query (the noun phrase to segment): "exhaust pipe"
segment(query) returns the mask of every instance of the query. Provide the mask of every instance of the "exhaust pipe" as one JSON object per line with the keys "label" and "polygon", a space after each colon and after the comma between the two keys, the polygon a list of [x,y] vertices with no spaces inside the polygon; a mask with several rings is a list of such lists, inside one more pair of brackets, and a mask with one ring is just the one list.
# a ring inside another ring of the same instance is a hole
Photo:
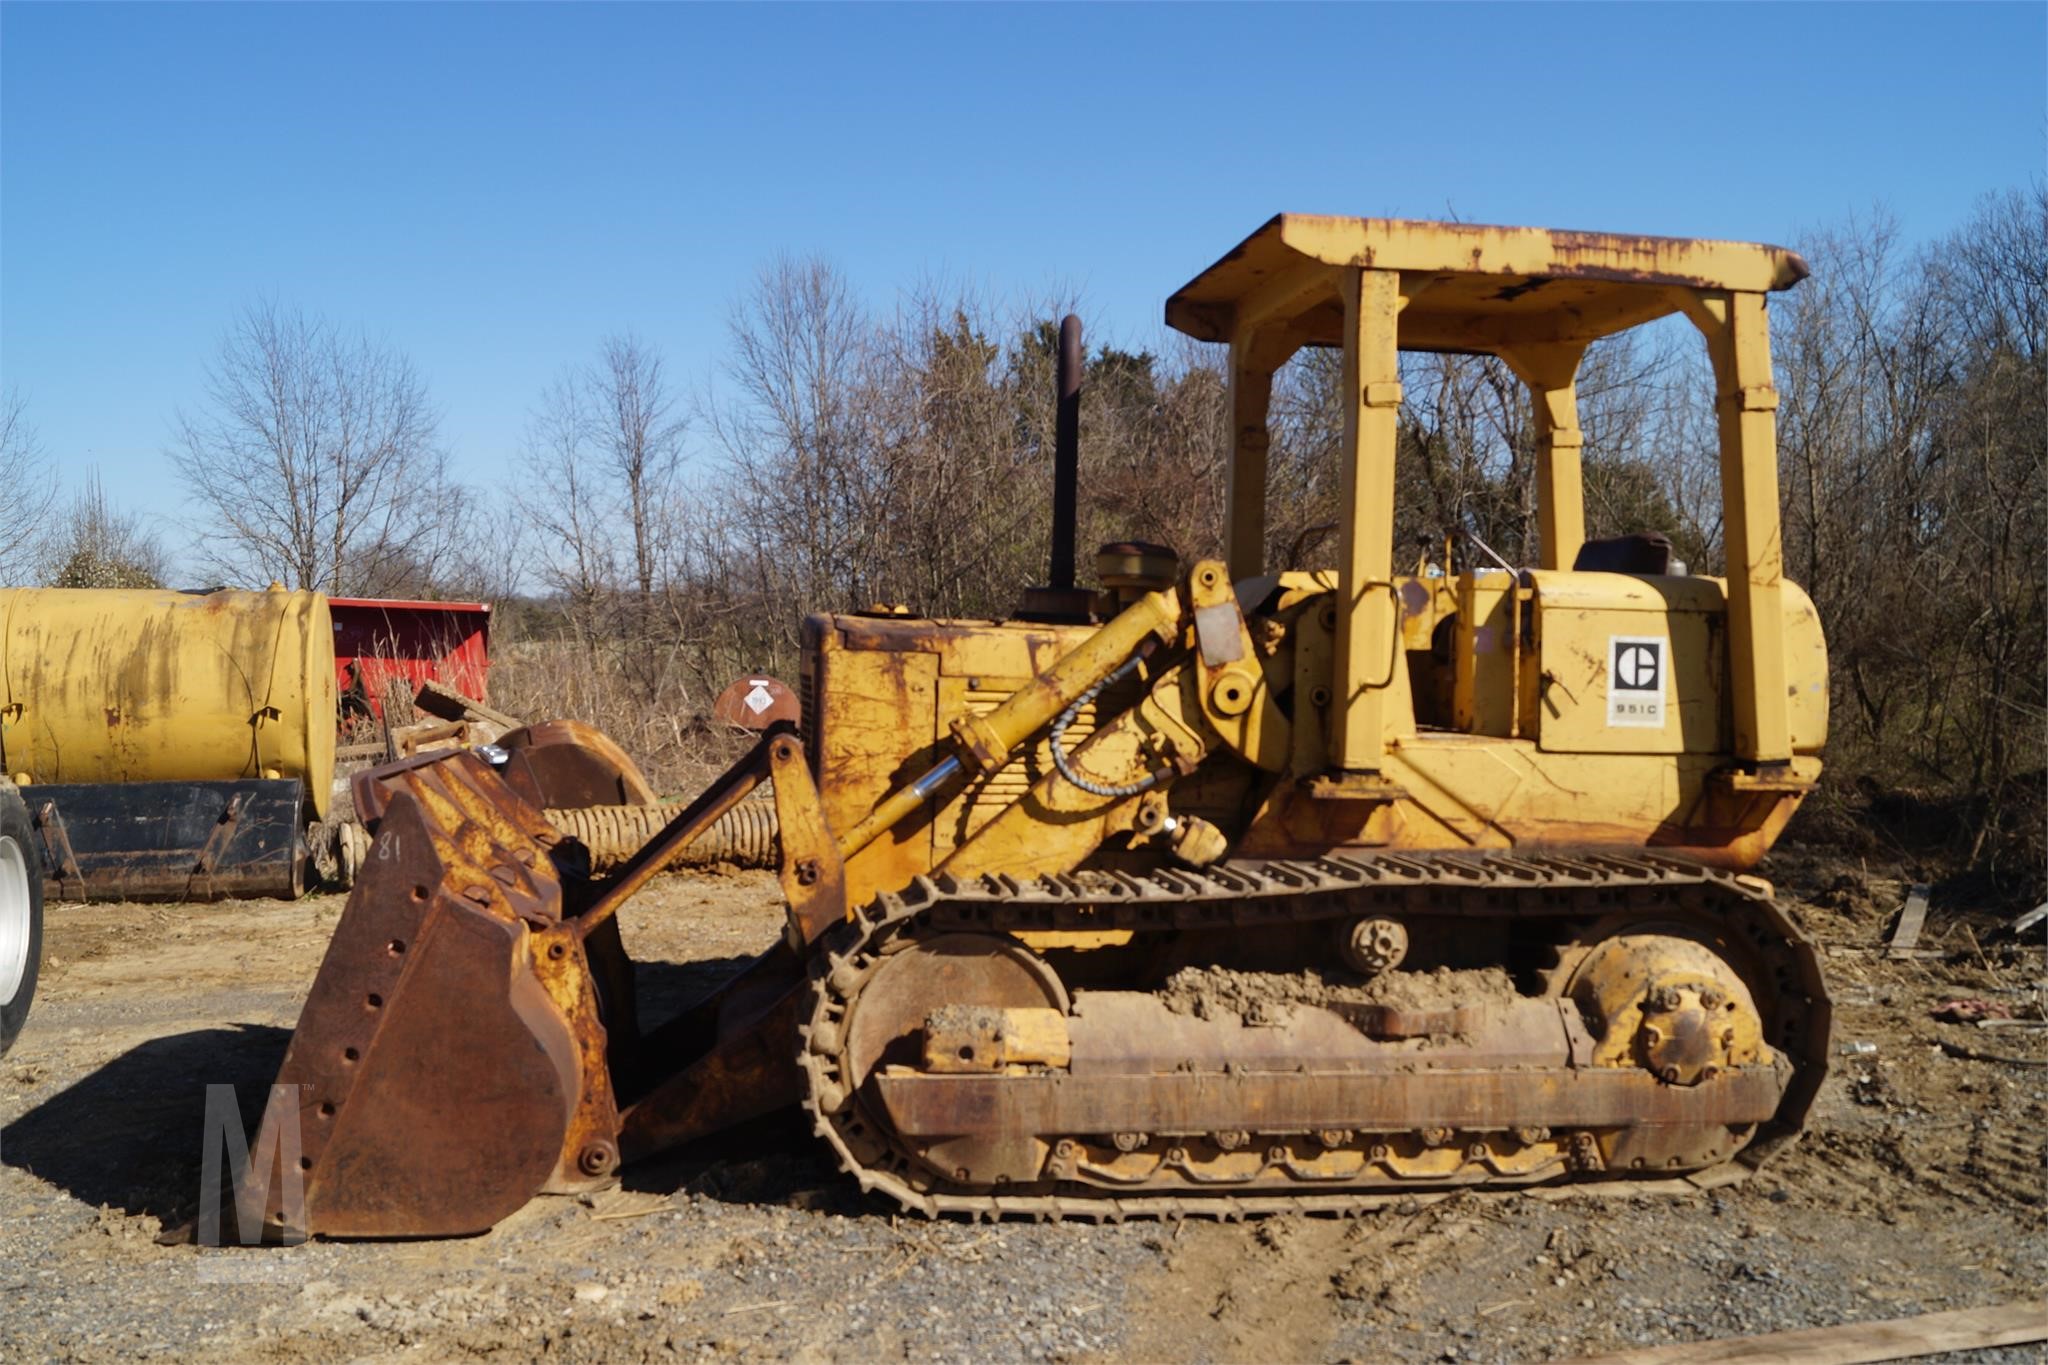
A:
{"label": "exhaust pipe", "polygon": [[1087,622],[1093,619],[1094,593],[1075,587],[1080,397],[1084,360],[1080,319],[1071,312],[1060,321],[1057,361],[1054,463],[1051,535],[1047,587],[1026,588],[1018,614],[1021,619],[1044,622]]}
{"label": "exhaust pipe", "polygon": [[1048,584],[1055,592],[1074,588],[1078,486],[1080,392],[1083,356],[1080,319],[1071,312],[1062,319],[1059,332],[1052,530]]}

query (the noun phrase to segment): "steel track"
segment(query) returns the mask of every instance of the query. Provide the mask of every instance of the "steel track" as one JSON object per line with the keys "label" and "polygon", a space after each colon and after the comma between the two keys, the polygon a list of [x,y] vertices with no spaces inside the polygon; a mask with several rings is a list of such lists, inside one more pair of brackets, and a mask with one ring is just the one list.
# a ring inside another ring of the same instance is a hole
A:
{"label": "steel track", "polygon": [[[997,1194],[947,1187],[916,1188],[904,1176],[917,1159],[839,1083],[839,1057],[821,1042],[839,1036],[837,1025],[893,940],[911,929],[1004,934],[1054,930],[1125,930],[1152,934],[1215,928],[1254,932],[1263,927],[1380,913],[1409,917],[1542,917],[1570,929],[1589,922],[1686,922],[1729,934],[1751,960],[1768,1042],[1792,1059],[1795,1073],[1777,1115],[1730,1161],[1685,1176],[1692,1185],[1711,1184],[1735,1163],[1753,1166],[1798,1135],[1825,1073],[1830,1011],[1815,949],[1757,879],[1657,854],[1520,855],[1347,852],[1314,859],[1235,861],[1200,870],[1162,869],[1140,874],[1091,870],[1027,880],[997,875],[964,882],[943,876],[917,878],[900,892],[884,894],[827,933],[812,960],[809,1008],[799,1029],[805,1106],[817,1131],[864,1190],[884,1192],[912,1211],[935,1217],[1122,1220],[1130,1218],[1238,1218],[1280,1213],[1354,1215],[1417,1195],[1442,1195],[1443,1184],[1290,1193],[1269,1191],[1114,1194],[1094,1186],[1066,1182],[1051,1192]],[[1602,1176],[1618,1188],[1671,1187],[1667,1172],[1654,1177]]]}

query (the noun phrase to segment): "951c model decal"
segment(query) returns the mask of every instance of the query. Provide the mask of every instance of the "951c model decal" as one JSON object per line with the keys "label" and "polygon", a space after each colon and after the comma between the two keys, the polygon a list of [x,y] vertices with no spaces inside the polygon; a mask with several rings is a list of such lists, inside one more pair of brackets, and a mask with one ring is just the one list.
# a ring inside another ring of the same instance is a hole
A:
{"label": "951c model decal", "polygon": [[1664,637],[1612,636],[1609,645],[1608,669],[1607,726],[1663,729],[1666,722],[1666,680],[1669,645]]}

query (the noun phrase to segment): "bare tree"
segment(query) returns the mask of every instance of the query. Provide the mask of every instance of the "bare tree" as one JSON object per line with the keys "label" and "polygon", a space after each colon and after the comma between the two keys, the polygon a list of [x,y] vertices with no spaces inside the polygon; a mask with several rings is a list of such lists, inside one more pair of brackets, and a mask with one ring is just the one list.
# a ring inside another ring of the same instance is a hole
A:
{"label": "bare tree", "polygon": [[37,432],[26,416],[26,399],[11,387],[0,401],[0,502],[4,502],[5,516],[0,518],[0,581],[18,580],[30,571],[45,518],[55,498],[55,488]]}
{"label": "bare tree", "polygon": [[50,586],[65,588],[162,588],[165,584],[169,557],[159,537],[134,514],[121,512],[108,503],[99,472],[94,469],[66,512],[45,528],[38,549],[40,581]]}
{"label": "bare tree", "polygon": [[673,643],[659,598],[674,564],[680,462],[685,423],[678,415],[679,397],[669,383],[660,351],[633,335],[620,333],[603,341],[595,364],[567,371],[548,387],[528,417],[521,457],[533,491],[520,496],[521,508],[544,533],[537,558],[541,578],[565,601],[572,625],[587,651],[617,645],[642,686],[659,692]]}
{"label": "bare tree", "polygon": [[387,344],[269,301],[246,308],[227,331],[207,372],[206,404],[197,414],[179,413],[170,457],[215,522],[200,550],[210,570],[243,581],[281,580],[294,587],[374,594],[431,579],[460,536],[448,514],[446,464],[426,386],[408,358]]}
{"label": "bare tree", "polygon": [[581,377],[572,371],[548,386],[527,418],[520,458],[526,475],[516,496],[536,535],[535,568],[544,587],[565,601],[571,621],[587,646],[597,631],[595,615],[600,604],[617,586],[615,539],[609,528],[611,507],[589,449],[593,418],[588,412]]}
{"label": "bare tree", "polygon": [[630,333],[606,339],[598,363],[585,376],[598,424],[593,436],[623,494],[625,515],[632,531],[633,582],[643,601],[652,600],[660,554],[657,523],[673,488],[686,424],[676,416],[677,398],[667,382],[661,353]]}
{"label": "bare tree", "polygon": [[[712,436],[726,453],[731,487],[740,493],[733,526],[751,577],[771,602],[828,608],[880,601],[875,550],[888,537],[877,447],[879,381],[875,327],[842,276],[823,260],[780,257],[764,270],[730,319],[731,356],[727,374],[737,392],[734,403],[711,414]],[[778,635],[779,654],[786,657],[797,642],[795,617],[764,622]]]}

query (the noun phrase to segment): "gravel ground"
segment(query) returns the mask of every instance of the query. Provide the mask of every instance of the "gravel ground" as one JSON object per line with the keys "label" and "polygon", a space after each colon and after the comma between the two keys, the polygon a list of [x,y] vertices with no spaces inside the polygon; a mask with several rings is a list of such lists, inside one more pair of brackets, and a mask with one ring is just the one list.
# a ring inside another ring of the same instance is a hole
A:
{"label": "gravel ground", "polygon": [[[486,1236],[454,1241],[210,1250],[156,1242],[195,1210],[206,1084],[233,1084],[248,1112],[260,1103],[341,906],[339,897],[187,907],[52,907],[43,990],[27,1033],[0,1068],[0,1359],[441,1360],[445,1359],[1146,1360],[1530,1360],[2005,1303],[2038,1295],[2048,1252],[2043,1139],[2048,1080],[2042,1031],[1935,1023],[1932,1009],[1961,996],[2035,1008],[2047,970],[2039,947],[1981,949],[1938,907],[1925,938],[1948,957],[1895,963],[1871,955],[1899,889],[1810,862],[1783,861],[1777,870],[1808,929],[1829,946],[1839,1044],[1870,1043],[1874,1052],[1838,1058],[1807,1140],[1745,1183],[1681,1197],[1466,1195],[1347,1220],[1275,1219],[1253,1224],[979,1225],[909,1221],[858,1195],[793,1120],[771,1119],[676,1158],[631,1170],[623,1188],[590,1200],[540,1199]],[[772,877],[667,878],[630,910],[626,930],[649,996],[683,997],[771,938],[779,916]],[[2035,1064],[1958,1058],[1941,1044]],[[2038,1360],[2024,1347],[1979,1359]]]}

